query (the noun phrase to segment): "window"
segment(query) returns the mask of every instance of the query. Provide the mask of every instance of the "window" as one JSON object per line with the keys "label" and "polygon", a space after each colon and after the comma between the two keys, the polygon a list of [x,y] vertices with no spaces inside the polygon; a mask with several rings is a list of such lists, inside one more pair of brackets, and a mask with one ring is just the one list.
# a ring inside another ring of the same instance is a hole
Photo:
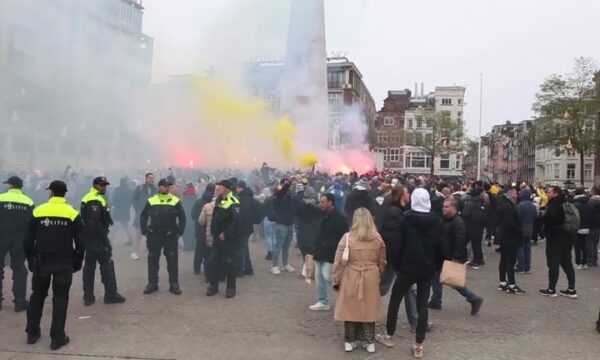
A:
{"label": "window", "polygon": [[448,154],[444,154],[440,156],[440,169],[449,169],[450,167],[450,155]]}
{"label": "window", "polygon": [[342,93],[330,93],[328,94],[329,104],[329,109],[330,113],[341,113],[343,109],[343,98]]}
{"label": "window", "polygon": [[458,111],[457,114],[457,119],[460,121],[461,120],[463,116],[463,112],[462,111]]}
{"label": "window", "polygon": [[452,105],[452,99],[448,98],[443,98],[442,101],[442,105]]}
{"label": "window", "polygon": [[568,157],[575,157],[577,154],[575,150],[571,149],[566,151]]}
{"label": "window", "polygon": [[389,150],[389,161],[392,162],[399,162],[400,160],[400,149],[396,148],[393,148]]}
{"label": "window", "polygon": [[[567,179],[574,179],[575,177],[575,173],[576,165],[574,164],[567,164]],[[555,177],[556,179],[556,176]]]}
{"label": "window", "polygon": [[461,98],[458,99],[458,104],[461,105],[463,105],[463,99]]}
{"label": "window", "polygon": [[119,19],[121,23],[131,26],[133,25],[133,8],[129,6],[125,5],[120,5],[120,10]]}
{"label": "window", "polygon": [[389,142],[393,144],[400,142],[400,133],[396,132],[389,134]]}
{"label": "window", "polygon": [[460,164],[460,160],[457,156],[456,161],[455,169],[461,169]]}
{"label": "window", "polygon": [[342,86],[345,82],[345,72],[343,71],[331,71],[333,72],[328,72],[327,77],[328,75],[328,87],[331,88],[342,88]]}
{"label": "window", "polygon": [[554,164],[554,177],[555,179],[559,179],[560,177],[560,164]]}
{"label": "window", "polygon": [[384,131],[378,133],[378,142],[383,143],[388,141],[388,133]]}
{"label": "window", "polygon": [[416,120],[417,128],[422,128],[423,126],[423,116],[416,116],[415,118]]}
{"label": "window", "polygon": [[407,123],[407,128],[412,129],[413,127],[413,119],[412,117],[407,119],[408,120]]}
{"label": "window", "polygon": [[444,111],[442,111],[440,112],[442,116],[447,117],[451,117],[451,112],[446,110]]}
{"label": "window", "polygon": [[425,143],[428,144],[432,144],[433,142],[433,134],[429,133],[425,134]]}
{"label": "window", "polygon": [[406,157],[405,166],[411,168],[425,168],[430,166],[430,158],[423,152],[409,152]]}
{"label": "window", "polygon": [[385,116],[387,117],[384,117],[384,126],[393,126],[395,124],[395,120],[394,117],[389,116]]}
{"label": "window", "polygon": [[584,179],[587,180],[592,180],[592,171],[593,165],[589,163],[588,163],[584,165]]}
{"label": "window", "polygon": [[376,151],[379,153],[383,154],[383,161],[386,162],[388,161],[387,150],[387,149],[383,148],[385,149],[380,148]]}

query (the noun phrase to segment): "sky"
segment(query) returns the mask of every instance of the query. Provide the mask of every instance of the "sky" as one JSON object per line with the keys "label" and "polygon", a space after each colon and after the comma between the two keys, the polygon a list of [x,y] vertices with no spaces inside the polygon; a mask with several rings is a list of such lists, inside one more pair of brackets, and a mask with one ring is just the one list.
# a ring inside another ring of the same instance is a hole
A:
{"label": "sky", "polygon": [[[452,85],[467,86],[465,117],[468,134],[478,135],[480,88],[480,74],[483,74],[483,110],[482,133],[490,131],[492,126],[507,121],[517,122],[533,117],[531,107],[540,84],[552,73],[569,73],[576,57],[587,56],[600,60],[598,15],[600,11],[600,0],[506,0],[502,1],[454,0],[405,1],[401,0],[325,0],[327,51],[344,51],[360,70],[378,108],[382,106],[388,90],[414,89],[414,82],[424,83],[426,93],[436,86]],[[165,81],[169,74],[202,73],[211,65],[260,57],[280,58],[284,57],[290,0],[145,0],[144,32],[155,38],[153,82]]]}

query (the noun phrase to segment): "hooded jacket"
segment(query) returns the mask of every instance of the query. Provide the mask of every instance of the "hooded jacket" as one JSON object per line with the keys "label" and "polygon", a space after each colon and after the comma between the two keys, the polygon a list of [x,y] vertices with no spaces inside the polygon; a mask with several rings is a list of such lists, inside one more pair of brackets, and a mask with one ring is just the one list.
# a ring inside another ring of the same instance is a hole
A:
{"label": "hooded jacket", "polygon": [[497,227],[497,237],[501,247],[505,246],[517,247],[521,246],[523,233],[521,222],[519,218],[515,204],[505,195],[503,195],[498,200],[498,206],[496,211]]}
{"label": "hooded jacket", "polygon": [[[306,191],[302,200],[294,199],[293,204],[294,214],[298,219],[297,239],[299,247],[307,249],[314,249],[316,240],[319,233],[319,229],[323,215],[322,211],[319,207],[315,197],[308,196]],[[314,190],[307,192],[311,195]]]}
{"label": "hooded jacket", "polygon": [[589,222],[590,220],[589,227],[591,229],[596,229],[600,228],[600,195],[595,195],[590,198],[588,202],[589,214]]}
{"label": "hooded jacket", "polygon": [[255,203],[254,195],[253,191],[249,188],[245,188],[242,192],[239,193],[238,198],[240,202],[240,235],[242,239],[246,239],[251,235],[254,230],[253,223],[253,211],[255,211],[254,205]]}
{"label": "hooded jacket", "polygon": [[489,206],[485,203],[485,199],[480,194],[472,197],[466,202],[462,216],[465,223],[466,233],[469,238],[476,237],[482,238],[483,231],[487,223],[489,215]]}
{"label": "hooded jacket", "polygon": [[335,259],[336,250],[340,241],[349,228],[345,218],[335,207],[331,212],[325,215],[321,222],[317,238],[315,243],[314,260],[333,264]]}
{"label": "hooded jacket", "polygon": [[368,210],[374,216],[374,208],[373,203],[374,201],[367,190],[354,189],[348,196],[346,200],[345,207],[345,214],[347,217],[348,223],[351,224],[353,219],[354,212],[360,208],[364,208]]}
{"label": "hooded jacket", "polygon": [[383,215],[379,230],[386,247],[386,259],[388,259],[388,263],[397,271],[399,267],[398,259],[400,246],[402,242],[402,231],[404,219],[403,212],[405,210],[398,206],[394,205],[388,208]]}
{"label": "hooded jacket", "polygon": [[528,238],[531,239],[533,235],[533,230],[534,222],[537,217],[537,211],[536,207],[531,200],[531,191],[527,188],[519,191],[519,202],[516,206],[517,211],[521,224],[523,231],[523,235]]}
{"label": "hooded jacket", "polygon": [[588,205],[589,199],[586,195],[582,194],[574,196],[574,204],[577,209],[579,213],[580,221],[580,225],[579,229],[589,229],[590,225],[590,209]]}
{"label": "hooded jacket", "polygon": [[433,275],[435,271],[441,269],[441,265],[443,261],[443,256],[441,247],[442,229],[442,224],[441,217],[432,213],[425,213],[411,210],[404,213],[404,219],[401,238],[400,248],[398,252],[398,257],[395,261],[398,267],[398,272],[406,274],[420,280],[429,279]]}
{"label": "hooded jacket", "polygon": [[546,235],[553,235],[553,233],[558,232],[557,235],[564,234],[563,226],[565,218],[565,215],[563,207],[565,200],[564,196],[560,195],[559,196],[549,200],[543,217],[543,221]]}
{"label": "hooded jacket", "polygon": [[463,263],[465,263],[468,259],[466,244],[465,229],[465,224],[462,218],[457,214],[451,218],[445,218],[443,222],[443,241],[442,245],[444,260],[457,260]]}

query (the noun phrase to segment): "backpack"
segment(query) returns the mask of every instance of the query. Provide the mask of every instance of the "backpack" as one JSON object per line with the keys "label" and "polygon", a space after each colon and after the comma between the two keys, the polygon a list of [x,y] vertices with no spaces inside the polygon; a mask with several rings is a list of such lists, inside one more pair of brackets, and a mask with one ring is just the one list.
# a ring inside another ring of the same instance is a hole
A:
{"label": "backpack", "polygon": [[266,210],[264,205],[257,200],[253,199],[251,220],[253,224],[256,225],[261,224],[264,219],[266,215]]}
{"label": "backpack", "polygon": [[571,232],[575,232],[579,229],[580,225],[580,217],[579,212],[575,206],[571,203],[563,203],[563,208],[565,216],[563,227],[566,231]]}

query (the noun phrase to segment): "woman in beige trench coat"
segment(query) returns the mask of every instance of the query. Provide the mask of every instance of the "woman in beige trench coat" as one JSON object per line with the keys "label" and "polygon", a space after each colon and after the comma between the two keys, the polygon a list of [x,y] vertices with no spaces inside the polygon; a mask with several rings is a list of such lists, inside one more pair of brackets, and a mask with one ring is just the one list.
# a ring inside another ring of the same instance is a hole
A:
{"label": "woman in beige trench coat", "polygon": [[[360,207],[354,214],[352,226],[350,232],[344,235],[339,242],[332,271],[333,279],[333,286],[339,293],[336,301],[334,319],[338,321],[344,321],[345,333],[345,351],[350,352],[356,347],[357,341],[363,341],[363,346],[370,353],[375,352],[374,337],[375,322],[382,317],[382,303],[379,290],[380,277],[386,266],[386,256],[385,245],[375,226],[373,219],[368,210]],[[347,249],[347,259],[344,255],[346,247]]]}

